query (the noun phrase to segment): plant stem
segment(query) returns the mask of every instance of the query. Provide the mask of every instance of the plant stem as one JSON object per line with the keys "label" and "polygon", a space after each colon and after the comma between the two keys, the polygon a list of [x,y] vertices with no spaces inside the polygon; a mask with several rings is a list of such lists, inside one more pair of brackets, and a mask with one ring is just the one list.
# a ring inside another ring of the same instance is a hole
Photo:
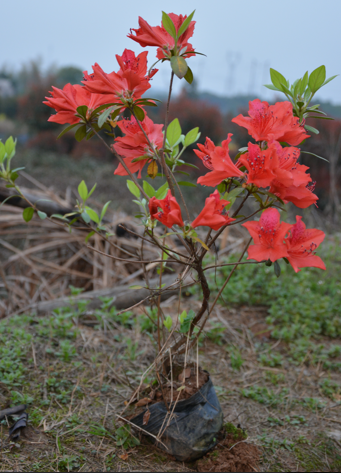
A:
{"label": "plant stem", "polygon": [[161,161],[169,187],[173,196],[175,195],[173,183],[172,182],[169,175],[168,168],[165,161],[165,155],[164,151],[166,140],[168,124],[169,114],[169,108],[172,90],[173,81],[174,77],[174,73],[172,70],[171,76],[169,90],[168,98],[166,108],[165,126],[164,130],[164,134],[163,145],[161,155]]}

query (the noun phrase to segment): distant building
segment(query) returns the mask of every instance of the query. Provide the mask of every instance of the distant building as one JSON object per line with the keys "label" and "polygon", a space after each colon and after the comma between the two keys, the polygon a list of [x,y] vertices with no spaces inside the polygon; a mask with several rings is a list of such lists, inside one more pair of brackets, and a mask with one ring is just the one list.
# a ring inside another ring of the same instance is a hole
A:
{"label": "distant building", "polygon": [[5,78],[0,78],[0,97],[11,97],[15,95],[15,91],[13,86],[10,80]]}

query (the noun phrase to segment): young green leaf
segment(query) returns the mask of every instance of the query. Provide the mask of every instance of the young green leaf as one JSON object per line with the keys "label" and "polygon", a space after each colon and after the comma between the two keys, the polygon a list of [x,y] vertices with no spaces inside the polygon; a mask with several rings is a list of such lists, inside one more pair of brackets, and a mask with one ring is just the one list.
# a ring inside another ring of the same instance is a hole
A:
{"label": "young green leaf", "polygon": [[264,84],[264,88],[265,87],[271,90],[278,91],[279,91],[279,89],[273,85],[271,84]]}
{"label": "young green leaf", "polygon": [[180,27],[177,33],[177,38],[179,38],[187,29],[188,28],[193,17],[195,12],[195,9],[184,21]]}
{"label": "young green leaf", "polygon": [[310,90],[314,93],[322,86],[326,78],[326,70],[324,64],[316,69],[310,74],[308,83],[309,85]]}
{"label": "young green leaf", "polygon": [[98,120],[98,124],[99,128],[103,128],[102,127],[111,113],[113,111],[118,107],[111,107],[107,109],[104,112],[99,115]]}
{"label": "young green leaf", "polygon": [[179,320],[180,324],[182,324],[186,318],[187,316],[187,312],[185,309],[179,316]]}
{"label": "young green leaf", "polygon": [[86,200],[88,197],[88,190],[84,180],[79,184],[78,189],[78,191],[79,195],[83,201],[87,201]]}
{"label": "young green leaf", "polygon": [[169,16],[169,15],[162,11],[162,24],[166,31],[170,34],[172,38],[176,39],[177,35],[175,26],[172,20]]}
{"label": "young green leaf", "polygon": [[0,141],[0,164],[2,164],[5,158],[6,157],[7,157],[6,149],[4,144]]}
{"label": "young green leaf", "polygon": [[271,68],[270,69],[270,74],[272,83],[278,90],[282,91],[282,87],[280,86],[285,85],[286,87],[287,82],[285,78],[282,74],[275,70]]}
{"label": "young green leaf", "polygon": [[188,132],[185,137],[184,146],[187,147],[194,143],[198,140],[200,136],[199,131],[199,127],[196,127]]}
{"label": "young green leaf", "polygon": [[39,218],[43,220],[47,218],[47,214],[45,212],[39,211],[37,213],[39,217]]}
{"label": "young green leaf", "polygon": [[26,221],[24,222],[29,222],[32,218],[34,214],[34,208],[30,207],[28,207],[24,209],[23,214],[23,219]]}
{"label": "young green leaf", "polygon": [[100,217],[100,221],[102,221],[105,215],[109,205],[112,202],[110,201],[109,201],[105,203],[102,209]]}
{"label": "young green leaf", "polygon": [[87,198],[91,198],[90,197],[96,188],[97,187],[97,183],[96,182],[88,194]]}
{"label": "young green leaf", "polygon": [[309,76],[308,72],[307,70],[302,79],[302,81],[300,85],[299,94],[302,95],[303,95],[306,88],[308,84]]}
{"label": "young green leaf", "polygon": [[58,135],[57,139],[61,138],[63,135],[75,127],[78,126],[78,122],[77,124],[73,124],[68,126]]}
{"label": "young green leaf", "polygon": [[188,68],[186,61],[183,57],[176,56],[172,56],[171,59],[171,67],[175,75],[180,79],[181,79],[186,75]]}
{"label": "young green leaf", "polygon": [[133,181],[129,180],[127,180],[127,186],[129,190],[133,195],[139,199],[141,194],[139,189]]}
{"label": "young green leaf", "polygon": [[340,75],[335,75],[333,76],[332,76],[324,81],[323,86],[324,86],[328,83],[335,78],[339,76]]}
{"label": "young green leaf", "polygon": [[95,234],[95,231],[91,231],[86,237],[85,239],[85,243],[88,243],[89,239]]}
{"label": "young green leaf", "polygon": [[83,105],[78,107],[77,108],[77,112],[81,117],[86,118],[87,113],[88,109],[89,108],[85,105]]}
{"label": "young green leaf", "polygon": [[181,136],[181,127],[178,119],[176,118],[168,125],[167,129],[167,133],[166,136],[170,147],[173,147],[180,138]]}
{"label": "young green leaf", "polygon": [[188,65],[188,68],[186,74],[184,75],[184,79],[190,84],[192,84],[194,78],[193,73],[190,67]]}
{"label": "young green leaf", "polygon": [[92,221],[93,221],[98,224],[99,224],[100,220],[98,215],[96,211],[95,211],[89,207],[86,207],[86,213],[88,214]]}
{"label": "young green leaf", "polygon": [[143,188],[145,192],[148,196],[149,197],[151,198],[156,195],[154,194],[156,193],[154,188],[146,181],[143,181]]}
{"label": "young green leaf", "polygon": [[303,126],[305,127],[305,129],[315,134],[319,134],[319,131],[315,128],[311,126],[307,125]]}
{"label": "young green leaf", "polygon": [[81,215],[81,216],[86,223],[90,223],[91,219],[87,212],[85,211],[83,211]]}
{"label": "young green leaf", "polygon": [[168,315],[163,322],[164,326],[166,327],[168,331],[171,331],[172,326],[173,322],[171,317]]}
{"label": "young green leaf", "polygon": [[160,200],[164,199],[168,191],[168,184],[166,181],[156,192],[155,197]]}

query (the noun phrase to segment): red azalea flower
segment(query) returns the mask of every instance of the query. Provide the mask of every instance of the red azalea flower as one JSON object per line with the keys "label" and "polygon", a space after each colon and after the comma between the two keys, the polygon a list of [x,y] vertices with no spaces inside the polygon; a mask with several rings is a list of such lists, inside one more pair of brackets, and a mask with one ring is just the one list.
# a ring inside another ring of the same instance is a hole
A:
{"label": "red azalea flower", "polygon": [[225,209],[225,208],[230,202],[220,198],[219,192],[216,190],[206,199],[204,208],[197,217],[191,224],[192,227],[195,228],[199,226],[207,226],[215,230],[219,230],[223,226],[235,220],[235,219],[229,217]]}
{"label": "red azalea flower", "polygon": [[50,93],[53,97],[44,97],[47,99],[43,103],[56,110],[56,114],[51,116],[47,121],[55,122],[61,124],[65,124],[69,123],[71,125],[80,122],[80,118],[75,116],[77,112],[77,107],[84,105],[88,107],[90,113],[99,106],[105,104],[106,100],[102,95],[96,94],[92,94],[79,84],[71,85],[70,83],[65,85],[63,89],[59,89],[55,87],[51,88],[53,89]]}
{"label": "red azalea flower", "polygon": [[288,187],[292,185],[296,187],[303,185],[307,186],[311,179],[310,175],[305,172],[310,168],[297,162],[300,155],[300,149],[293,147],[286,147],[282,148],[279,142],[273,141],[270,145],[275,147],[279,162],[278,161],[278,166],[274,171],[276,175],[275,181],[284,186]]}
{"label": "red azalea flower", "polygon": [[275,147],[270,145],[268,149],[263,150],[257,145],[250,143],[248,145],[248,152],[244,154],[239,158],[238,163],[244,165],[248,171],[248,175],[247,184],[255,184],[256,186],[266,188],[264,187],[269,187],[275,176],[275,171],[278,166],[278,159]]}
{"label": "red azalea flower", "polygon": [[[134,117],[130,120],[122,120],[117,123],[119,127],[125,135],[124,137],[119,137],[115,139],[114,149],[120,156],[125,157],[124,161],[132,173],[139,171],[138,177],[140,178],[142,169],[147,162],[154,156],[154,152],[150,147],[146,138],[135,119]],[[162,131],[163,125],[154,124],[152,120],[146,115],[145,118],[141,124],[152,145],[157,149],[161,148],[163,143],[163,135]],[[114,174],[123,176],[128,174],[120,163],[114,173]],[[136,158],[140,157],[145,155],[147,159],[135,162],[131,162]]]}
{"label": "red azalea flower", "polygon": [[213,142],[208,138],[206,138],[205,146],[199,144],[198,146],[201,151],[195,150],[195,152],[199,158],[203,161],[203,163],[207,168],[213,170],[204,176],[198,178],[197,182],[203,185],[214,187],[221,183],[225,179],[231,177],[240,177],[244,175],[232,161],[229,155],[229,150],[228,145],[231,141],[232,134],[229,133],[227,139],[222,142],[222,146],[214,146]]}
{"label": "red azalea flower", "polygon": [[278,102],[274,105],[269,106],[268,102],[261,102],[259,99],[249,102],[249,117],[245,117],[240,114],[231,121],[246,128],[253,138],[257,141],[269,141],[271,138],[277,141],[285,142],[291,145],[296,146],[309,136],[306,132],[303,126],[299,126],[299,118],[293,116],[293,110],[292,105],[289,101],[282,102]]}
{"label": "red azalea flower", "polygon": [[121,104],[123,99],[124,101],[130,99],[135,100],[139,98],[151,87],[149,81],[153,75],[158,71],[155,68],[147,77],[147,52],[143,52],[136,57],[133,51],[125,49],[122,56],[116,55],[116,58],[120,66],[120,70],[109,74],[105,73],[97,63],[93,66],[93,74],[90,75],[84,72],[84,83],[87,90],[93,93],[103,94],[107,94],[107,103],[116,103]]}
{"label": "red azalea flower", "polygon": [[[128,37],[139,43],[143,47],[150,46],[154,46],[158,47],[157,54],[157,58],[160,59],[171,56],[171,52],[174,48],[174,38],[164,29],[163,25],[153,27],[148,24],[143,18],[139,17],[139,29],[131,29],[131,33]],[[196,21],[191,21],[189,26],[186,31],[182,34],[178,40],[177,45],[178,52],[184,48],[188,51],[193,51],[193,46],[188,41],[193,34]],[[173,13],[168,13],[173,22],[177,32],[187,17],[187,15],[177,15]],[[194,55],[193,53],[183,54],[186,58]]]}
{"label": "red azalea flower", "polygon": [[321,258],[315,254],[315,251],[325,238],[325,235],[323,231],[315,229],[306,229],[306,225],[302,221],[302,216],[296,216],[296,224],[292,226],[290,233],[286,240],[288,255],[288,260],[296,273],[301,270],[298,268],[310,267],[314,267],[322,269],[327,269]]}
{"label": "red azalea flower", "polygon": [[170,189],[169,189],[165,198],[161,200],[156,199],[156,197],[152,197],[149,202],[149,209],[152,221],[156,219],[162,223],[170,229],[173,225],[178,225],[183,228],[184,224],[181,214],[181,209],[179,205],[176,200],[176,198],[172,196]]}
{"label": "red azalea flower", "polygon": [[258,262],[269,259],[273,262],[283,257],[288,257],[287,247],[284,241],[285,236],[292,225],[288,224],[284,222],[280,223],[280,214],[278,210],[274,208],[269,208],[263,212],[259,221],[250,221],[241,225],[246,227],[254,241],[254,245],[250,245],[248,249],[248,259],[254,259]]}
{"label": "red azalea flower", "polygon": [[278,181],[274,180],[270,188],[270,192],[282,199],[284,203],[291,202],[295,205],[300,208],[306,208],[313,204],[316,204],[318,197],[312,191],[315,185],[309,186],[303,184],[299,186],[294,186],[294,185],[287,187],[281,185]]}

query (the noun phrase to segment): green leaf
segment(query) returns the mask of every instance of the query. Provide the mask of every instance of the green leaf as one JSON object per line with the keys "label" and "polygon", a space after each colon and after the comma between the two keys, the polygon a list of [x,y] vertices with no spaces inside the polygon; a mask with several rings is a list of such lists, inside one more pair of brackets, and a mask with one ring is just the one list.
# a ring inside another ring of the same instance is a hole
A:
{"label": "green leaf", "polygon": [[186,318],[187,316],[187,312],[185,309],[179,316],[179,320],[180,324],[182,324]]}
{"label": "green leaf", "polygon": [[176,39],[177,35],[175,26],[172,20],[169,16],[169,15],[162,11],[162,24],[166,31],[170,34],[172,38]]}
{"label": "green leaf", "polygon": [[78,191],[79,195],[83,201],[87,201],[86,200],[88,197],[88,190],[86,184],[84,180],[82,180],[78,187]]}
{"label": "green leaf", "polygon": [[45,212],[39,211],[37,213],[39,217],[39,218],[43,220],[47,218],[47,214]]}
{"label": "green leaf", "polygon": [[83,105],[78,107],[77,108],[77,113],[84,118],[86,118],[87,113],[88,109],[89,108],[85,105]]}
{"label": "green leaf", "polygon": [[199,237],[193,236],[192,235],[192,239],[200,243],[203,247],[204,248],[208,251],[210,251],[210,249]]}
{"label": "green leaf", "polygon": [[75,127],[79,125],[78,123],[76,124],[70,125],[65,128],[58,136],[57,139],[61,138],[63,135]]}
{"label": "green leaf", "polygon": [[139,199],[141,194],[139,189],[133,181],[129,180],[127,180],[127,186],[129,190],[133,195]]}
{"label": "green leaf", "polygon": [[9,160],[13,157],[15,153],[15,149],[16,141],[14,141],[12,136],[11,136],[6,140],[5,145],[5,147],[7,155],[7,159],[9,159]]}
{"label": "green leaf", "polygon": [[193,17],[195,12],[195,9],[184,21],[180,27],[177,33],[177,38],[179,38],[187,29],[188,28]]}
{"label": "green leaf", "polygon": [[89,207],[86,207],[86,213],[88,214],[92,221],[93,221],[98,224],[99,224],[100,220],[98,215],[96,211],[95,211]]}
{"label": "green leaf", "polygon": [[95,231],[91,231],[86,237],[85,239],[85,243],[88,243],[89,239],[95,234]]}
{"label": "green leaf", "polygon": [[281,268],[277,260],[276,262],[275,260],[274,265],[274,271],[277,278],[279,278],[281,273]]}
{"label": "green leaf", "polygon": [[279,89],[273,85],[271,84],[264,84],[264,88],[265,87],[271,90],[278,91],[279,91]]}
{"label": "green leaf", "polygon": [[226,199],[227,200],[229,200],[236,197],[244,191],[244,188],[242,187],[237,187],[227,194]]}
{"label": "green leaf", "polygon": [[309,76],[308,72],[307,70],[302,79],[302,81],[300,85],[299,94],[302,95],[303,95],[306,88],[308,84]]}
{"label": "green leaf", "polygon": [[4,160],[6,155],[7,155],[5,146],[0,140],[0,164],[2,164]]}
{"label": "green leaf", "polygon": [[155,197],[160,200],[164,199],[168,191],[168,184],[166,181],[156,192]]}
{"label": "green leaf", "polygon": [[109,201],[105,203],[103,207],[101,212],[100,221],[102,221],[102,219],[103,219],[105,215],[109,205],[112,202],[110,201]]}
{"label": "green leaf", "polygon": [[307,125],[305,125],[304,128],[309,131],[315,134],[319,134],[319,131],[315,128],[311,126]]}
{"label": "green leaf", "polygon": [[190,310],[187,315],[186,311],[182,311],[184,312],[180,315],[179,314],[180,328],[180,332],[183,333],[187,333],[189,330],[191,323],[191,322],[195,316],[195,312],[192,310]]}
{"label": "green leaf", "polygon": [[111,113],[116,109],[118,108],[116,107],[111,107],[107,109],[104,112],[99,115],[98,120],[98,124],[99,128],[103,128],[102,127]]}
{"label": "green leaf", "polygon": [[176,118],[168,125],[167,129],[167,133],[166,136],[169,143],[170,147],[176,146],[175,145],[180,138],[181,136],[181,127],[178,119]]}
{"label": "green leaf", "polygon": [[282,89],[282,87],[280,86],[285,85],[286,87],[287,82],[285,78],[282,74],[275,70],[271,68],[270,69],[270,73],[272,84],[276,87],[281,91]]}
{"label": "green leaf", "polygon": [[144,287],[140,285],[133,285],[128,287],[130,288],[128,289],[141,289]]}
{"label": "green leaf", "polygon": [[184,76],[185,80],[190,84],[192,84],[194,78],[193,73],[190,67],[188,65],[188,68],[186,74]]}
{"label": "green leaf", "polygon": [[171,331],[172,326],[173,322],[171,317],[168,315],[163,322],[164,326],[166,327],[168,331]]}
{"label": "green leaf", "polygon": [[29,222],[32,218],[34,214],[34,208],[32,207],[28,207],[24,209],[23,214],[23,219],[26,221],[24,222]]}
{"label": "green leaf", "polygon": [[325,158],[322,157],[314,153],[306,151],[302,151],[301,149],[301,153],[303,153],[315,156],[316,157],[329,163],[329,161]]}
{"label": "green leaf", "polygon": [[180,79],[181,79],[186,75],[188,68],[186,61],[183,57],[176,56],[172,56],[171,59],[171,67],[176,76]]}
{"label": "green leaf", "polygon": [[314,93],[322,86],[326,78],[326,70],[324,64],[316,69],[310,74],[308,83],[309,85],[310,90]]}
{"label": "green leaf", "polygon": [[143,121],[145,117],[145,113],[143,109],[142,108],[135,105],[134,104],[133,111],[137,119],[141,122]]}
{"label": "green leaf", "polygon": [[156,195],[154,194],[156,193],[154,188],[146,181],[143,181],[143,188],[145,192],[148,196],[149,197],[151,198]]}
{"label": "green leaf", "polygon": [[96,188],[97,187],[97,183],[96,182],[90,191],[87,197],[87,198],[91,198],[90,197]]}
{"label": "green leaf", "polygon": [[197,185],[193,183],[185,181],[179,181],[178,184],[182,186],[193,187],[197,187]]}
{"label": "green leaf", "polygon": [[81,125],[77,130],[75,134],[75,137],[78,142],[82,141],[86,136],[87,132],[86,129],[86,125]]}
{"label": "green leaf", "polygon": [[324,81],[323,85],[321,86],[324,86],[328,83],[335,78],[339,76],[340,75],[336,75],[332,76]]}
{"label": "green leaf", "polygon": [[184,146],[187,147],[192,144],[196,142],[199,138],[200,136],[199,131],[199,127],[196,127],[188,132],[185,137]]}
{"label": "green leaf", "polygon": [[91,219],[87,212],[85,211],[83,211],[81,215],[81,216],[86,223],[90,223]]}

